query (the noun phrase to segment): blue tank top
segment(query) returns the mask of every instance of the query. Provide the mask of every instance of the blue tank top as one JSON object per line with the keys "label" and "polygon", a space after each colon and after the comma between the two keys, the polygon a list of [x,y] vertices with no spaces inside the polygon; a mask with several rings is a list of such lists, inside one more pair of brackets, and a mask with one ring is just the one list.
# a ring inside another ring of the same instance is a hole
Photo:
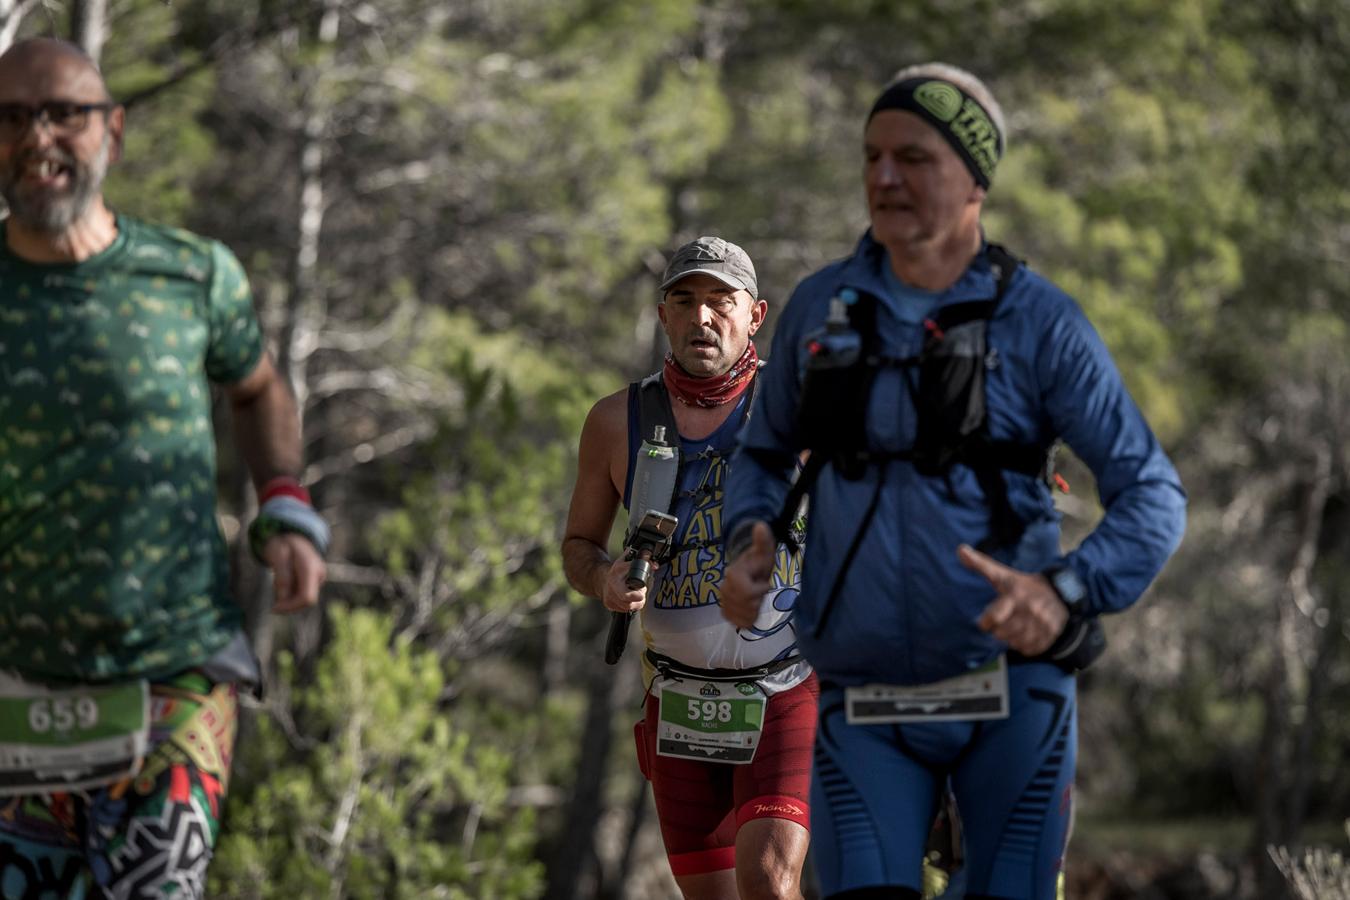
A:
{"label": "blue tank top", "polygon": [[[801,555],[779,546],[773,576],[773,585],[752,628],[737,629],[724,619],[717,604],[724,566],[722,520],[723,491],[728,464],[739,431],[747,417],[751,392],[746,390],[724,422],[708,437],[692,441],[680,435],[681,463],[672,514],[679,519],[670,560],[657,572],[642,615],[643,634],[648,648],[687,665],[707,669],[719,668],[750,669],[797,655],[795,630],[790,615],[800,588]],[[630,392],[628,421],[628,465],[623,502],[629,508],[636,457],[641,443],[638,392]],[[783,683],[765,687],[771,691],[785,689],[805,678],[810,670],[803,664],[784,672]]]}

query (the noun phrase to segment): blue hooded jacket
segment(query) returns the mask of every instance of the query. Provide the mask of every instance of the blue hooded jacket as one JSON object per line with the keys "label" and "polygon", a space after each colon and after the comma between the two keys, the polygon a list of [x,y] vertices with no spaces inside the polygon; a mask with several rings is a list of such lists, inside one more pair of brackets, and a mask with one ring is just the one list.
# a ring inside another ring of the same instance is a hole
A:
{"label": "blue hooded jacket", "polygon": [[[1046,279],[1020,265],[988,326],[987,413],[991,438],[1045,446],[1061,437],[1092,470],[1106,516],[1077,549],[1061,555],[1059,521],[1048,486],[1037,478],[1006,471],[1010,503],[1028,525],[1018,545],[997,554],[1002,562],[1029,573],[1064,564],[1073,568],[1087,587],[1086,609],[1091,613],[1118,612],[1137,600],[1178,545],[1184,529],[1185,495],[1176,472],[1128,392],[1105,346],[1076,303]],[[947,478],[922,476],[904,459],[870,465],[861,479],[849,482],[827,464],[811,491],[802,590],[795,613],[800,648],[822,678],[841,683],[923,684],[956,675],[985,663],[1007,648],[976,625],[996,592],[982,576],[963,567],[956,556],[959,544],[976,545],[990,533],[990,508],[972,470],[957,464]],[[913,357],[922,347],[924,327],[907,323],[886,286],[887,253],[868,232],[850,257],[830,265],[801,281],[780,317],[755,407],[731,463],[724,505],[724,535],[751,519],[773,520],[791,486],[795,456],[808,443],[795,424],[808,335],[823,326],[830,299],[846,286],[878,297],[877,326],[883,355]],[[880,369],[868,404],[868,449],[883,453],[907,450],[913,445],[916,414],[900,368]],[[939,305],[992,298],[997,286],[985,250],[939,299]],[[878,506],[819,634],[824,603],[881,479]]]}

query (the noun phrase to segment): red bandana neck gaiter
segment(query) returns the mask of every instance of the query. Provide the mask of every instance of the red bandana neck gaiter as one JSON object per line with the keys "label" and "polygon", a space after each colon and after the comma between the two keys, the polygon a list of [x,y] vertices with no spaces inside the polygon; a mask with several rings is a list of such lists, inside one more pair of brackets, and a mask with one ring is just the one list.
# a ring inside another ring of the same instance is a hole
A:
{"label": "red bandana neck gaiter", "polygon": [[759,364],[755,345],[750,341],[746,350],[729,371],[719,376],[705,377],[695,377],[684,371],[678,364],[671,353],[666,354],[663,376],[666,387],[675,398],[686,405],[710,408],[729,403],[737,398],[748,388]]}

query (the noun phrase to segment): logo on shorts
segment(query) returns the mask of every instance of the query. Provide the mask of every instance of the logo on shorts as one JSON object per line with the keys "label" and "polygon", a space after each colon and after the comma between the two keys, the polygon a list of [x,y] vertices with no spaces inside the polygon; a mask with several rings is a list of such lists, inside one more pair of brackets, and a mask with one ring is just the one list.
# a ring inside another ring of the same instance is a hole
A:
{"label": "logo on shorts", "polygon": [[797,817],[805,817],[805,811],[799,807],[791,804],[783,803],[757,803],[753,811],[755,815],[762,815],[774,813],[786,814]]}

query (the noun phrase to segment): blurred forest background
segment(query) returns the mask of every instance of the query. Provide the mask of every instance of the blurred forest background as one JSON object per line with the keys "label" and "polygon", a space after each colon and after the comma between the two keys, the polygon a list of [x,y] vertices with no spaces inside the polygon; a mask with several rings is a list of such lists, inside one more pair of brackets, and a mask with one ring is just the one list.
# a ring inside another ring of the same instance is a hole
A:
{"label": "blurred forest background", "polygon": [[[1071,898],[1280,898],[1290,889],[1266,849],[1280,846],[1308,884],[1335,861],[1305,848],[1346,849],[1350,776],[1350,1],[1334,0],[451,0],[0,0],[0,46],[33,33],[73,37],[100,59],[114,95],[128,105],[128,146],[108,188],[117,209],[223,238],[246,264],[274,347],[303,404],[309,485],[337,535],[323,610],[293,620],[273,619],[257,566],[240,553],[237,588],[270,678],[265,697],[247,711],[212,882],[215,898],[661,898],[675,896],[631,744],[641,691],[632,652],[616,670],[601,663],[605,615],[565,586],[558,550],[582,419],[594,399],[653,369],[664,349],[654,313],[656,275],[680,241],[715,232],[749,249],[774,316],[802,275],[848,252],[866,224],[859,173],[861,122],[875,93],[901,64],[938,58],[970,68],[988,81],[1009,115],[1009,149],[987,203],[986,230],[1080,299],[1188,484],[1191,519],[1185,545],[1147,598],[1109,623],[1109,657],[1083,677],[1078,816],[1067,867]],[[254,501],[223,438],[222,521],[233,539]],[[1068,462],[1067,533],[1081,535],[1099,513],[1089,477]]]}

